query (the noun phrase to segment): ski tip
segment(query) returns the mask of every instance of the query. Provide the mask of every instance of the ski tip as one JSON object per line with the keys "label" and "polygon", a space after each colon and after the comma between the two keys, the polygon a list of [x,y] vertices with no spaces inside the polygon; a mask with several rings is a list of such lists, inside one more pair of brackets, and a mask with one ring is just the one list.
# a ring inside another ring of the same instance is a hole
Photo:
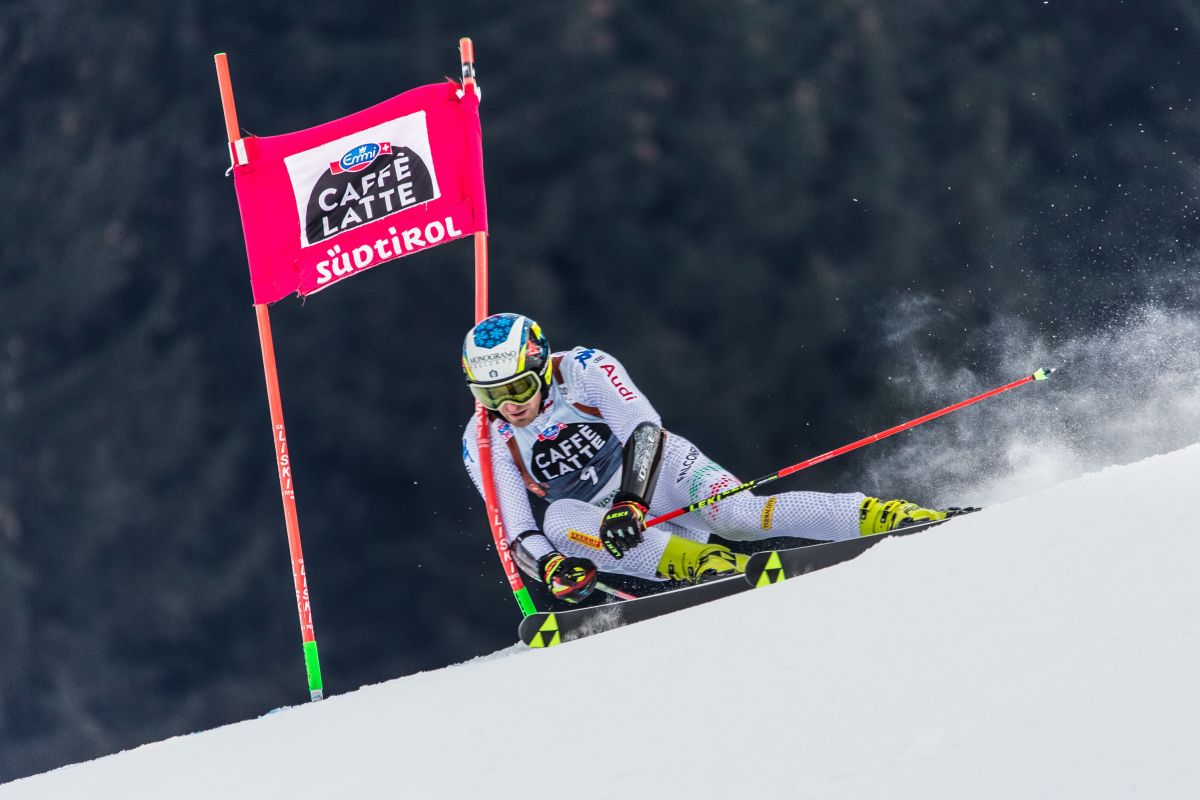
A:
{"label": "ski tip", "polygon": [[1051,376],[1059,368],[1041,368],[1034,372],[1032,377],[1036,380],[1045,380]]}

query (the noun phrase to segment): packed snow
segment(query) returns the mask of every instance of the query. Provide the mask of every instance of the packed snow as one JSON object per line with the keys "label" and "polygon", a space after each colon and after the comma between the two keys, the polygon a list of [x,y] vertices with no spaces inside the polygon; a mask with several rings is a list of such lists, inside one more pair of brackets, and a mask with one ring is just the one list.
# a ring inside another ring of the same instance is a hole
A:
{"label": "packed snow", "polygon": [[1200,786],[1200,690],[1192,685],[1200,671],[1200,529],[1200,445],[1084,476],[998,505],[926,533],[884,541],[856,560],[790,581],[549,650],[532,651],[516,645],[486,658],[373,686],[222,728],[161,742],[0,786],[1,799],[84,797],[100,800],[266,797],[534,797],[1023,798],[1188,797]]}

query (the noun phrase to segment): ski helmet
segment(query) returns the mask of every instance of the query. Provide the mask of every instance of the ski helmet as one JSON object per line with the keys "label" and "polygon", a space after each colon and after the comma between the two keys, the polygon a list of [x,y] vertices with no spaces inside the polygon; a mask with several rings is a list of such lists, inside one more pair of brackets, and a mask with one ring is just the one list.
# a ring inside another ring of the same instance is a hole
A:
{"label": "ski helmet", "polygon": [[512,313],[493,314],[476,325],[466,335],[463,346],[462,365],[470,389],[478,401],[487,409],[495,411],[505,402],[526,403],[540,391],[549,387],[552,364],[549,345],[538,324],[527,317]]}

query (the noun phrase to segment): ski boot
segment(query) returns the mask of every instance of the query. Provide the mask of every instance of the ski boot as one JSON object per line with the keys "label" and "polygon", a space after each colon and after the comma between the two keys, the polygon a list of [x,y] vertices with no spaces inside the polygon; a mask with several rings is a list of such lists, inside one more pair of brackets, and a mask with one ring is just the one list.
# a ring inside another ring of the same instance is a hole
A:
{"label": "ski boot", "polygon": [[671,534],[666,548],[656,570],[660,577],[689,584],[693,584],[743,573],[749,556],[732,552],[729,548],[718,544],[705,544],[691,541]]}
{"label": "ski boot", "polygon": [[859,515],[861,536],[874,535],[921,523],[944,520],[957,512],[962,513],[962,509],[954,509],[942,510],[925,508],[911,502],[899,499],[885,501],[872,497],[866,497],[860,505]]}

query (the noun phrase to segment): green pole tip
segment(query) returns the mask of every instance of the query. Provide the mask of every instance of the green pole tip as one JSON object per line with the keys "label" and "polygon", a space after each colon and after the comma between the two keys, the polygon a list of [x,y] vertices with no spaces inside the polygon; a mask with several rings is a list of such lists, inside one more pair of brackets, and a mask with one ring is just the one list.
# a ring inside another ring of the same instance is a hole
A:
{"label": "green pole tip", "polygon": [[302,643],[311,699],[315,701],[323,698],[323,683],[320,666],[317,644],[315,640]]}
{"label": "green pole tip", "polygon": [[527,617],[537,612],[537,609],[527,588],[523,587],[513,593],[517,601],[523,617]]}
{"label": "green pole tip", "polygon": [[1045,380],[1056,371],[1056,368],[1048,368],[1050,369],[1040,368],[1033,374],[1034,380]]}

